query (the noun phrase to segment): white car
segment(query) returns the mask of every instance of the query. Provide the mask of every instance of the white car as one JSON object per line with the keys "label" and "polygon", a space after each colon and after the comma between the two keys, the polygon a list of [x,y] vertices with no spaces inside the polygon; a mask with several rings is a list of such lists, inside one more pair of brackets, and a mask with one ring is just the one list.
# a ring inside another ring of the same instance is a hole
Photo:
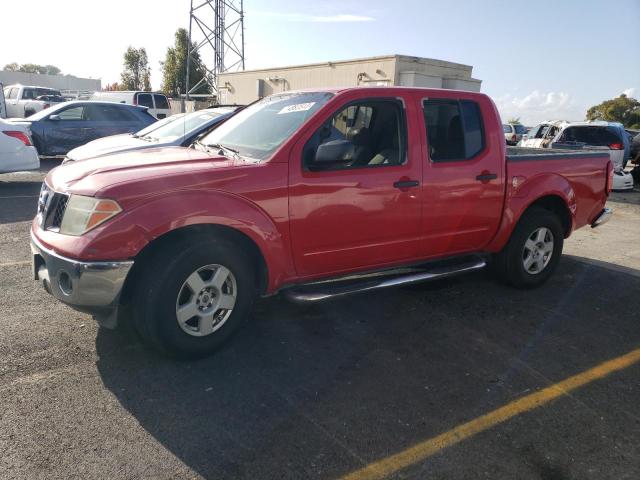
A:
{"label": "white car", "polygon": [[520,124],[509,124],[503,124],[503,129],[505,140],[507,145],[516,145],[523,137],[526,132],[526,127]]}
{"label": "white car", "polygon": [[549,148],[553,140],[564,126],[566,126],[569,122],[562,120],[557,120],[555,121],[546,121],[539,124],[534,127],[519,141],[518,146],[530,148]]}
{"label": "white car", "polygon": [[171,115],[171,109],[167,98],[163,93],[138,91],[100,91],[92,94],[90,100],[108,101],[148,107],[148,112],[156,118],[161,119],[165,118]]}
{"label": "white car", "polygon": [[11,124],[0,119],[0,173],[38,169],[40,167],[40,163],[37,151],[33,145],[27,128],[23,126]]}

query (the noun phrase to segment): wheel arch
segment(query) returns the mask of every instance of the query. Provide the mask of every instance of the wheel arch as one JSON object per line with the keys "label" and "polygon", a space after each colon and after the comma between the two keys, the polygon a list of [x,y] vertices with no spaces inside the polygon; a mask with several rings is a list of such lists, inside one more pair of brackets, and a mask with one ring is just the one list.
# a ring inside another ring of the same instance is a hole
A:
{"label": "wheel arch", "polygon": [[269,272],[266,260],[258,245],[247,234],[228,226],[217,224],[193,224],[174,229],[154,239],[145,245],[143,249],[136,255],[133,266],[124,283],[120,298],[120,304],[125,305],[130,303],[136,280],[152,253],[165,245],[190,236],[208,235],[227,239],[247,252],[258,271],[257,279],[257,288],[260,295],[267,292],[269,280]]}

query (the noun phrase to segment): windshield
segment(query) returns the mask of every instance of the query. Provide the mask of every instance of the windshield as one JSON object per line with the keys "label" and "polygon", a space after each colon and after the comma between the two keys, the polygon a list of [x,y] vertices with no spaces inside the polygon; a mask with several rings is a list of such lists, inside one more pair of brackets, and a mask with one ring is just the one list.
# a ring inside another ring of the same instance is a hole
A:
{"label": "windshield", "polygon": [[[222,115],[219,113],[204,111],[181,115],[172,121],[167,122],[153,129],[146,133],[138,132],[137,136],[157,140],[163,140],[168,141],[179,138],[203,125],[208,124]],[[171,120],[174,116],[167,118]]]}
{"label": "windshield", "polygon": [[157,121],[134,134],[139,137],[144,136],[157,129],[168,124],[177,120],[186,114],[176,114]]}
{"label": "windshield", "polygon": [[266,98],[248,107],[232,117],[220,126],[199,141],[204,145],[221,145],[237,151],[239,155],[262,160],[267,158],[310,117],[334,95],[326,92],[305,92],[274,95]]}

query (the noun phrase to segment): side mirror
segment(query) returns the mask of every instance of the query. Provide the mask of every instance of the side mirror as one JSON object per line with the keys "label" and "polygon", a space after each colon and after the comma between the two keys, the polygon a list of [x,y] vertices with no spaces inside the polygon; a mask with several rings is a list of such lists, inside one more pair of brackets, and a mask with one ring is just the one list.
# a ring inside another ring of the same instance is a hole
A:
{"label": "side mirror", "polygon": [[319,146],[316,151],[314,163],[318,164],[341,163],[345,163],[351,161],[354,155],[354,144],[348,140],[333,140],[320,145]]}
{"label": "side mirror", "polygon": [[48,120],[54,121],[58,121],[60,120],[60,116],[56,114],[53,114],[48,117]]}

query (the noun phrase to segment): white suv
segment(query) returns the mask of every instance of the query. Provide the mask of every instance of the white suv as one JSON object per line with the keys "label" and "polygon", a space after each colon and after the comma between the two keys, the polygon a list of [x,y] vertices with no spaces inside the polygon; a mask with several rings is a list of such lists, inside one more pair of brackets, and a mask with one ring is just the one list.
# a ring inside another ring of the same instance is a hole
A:
{"label": "white suv", "polygon": [[138,91],[100,91],[91,95],[90,100],[108,101],[148,107],[148,112],[156,118],[161,119],[165,118],[171,115],[171,109],[167,97],[162,93]]}

